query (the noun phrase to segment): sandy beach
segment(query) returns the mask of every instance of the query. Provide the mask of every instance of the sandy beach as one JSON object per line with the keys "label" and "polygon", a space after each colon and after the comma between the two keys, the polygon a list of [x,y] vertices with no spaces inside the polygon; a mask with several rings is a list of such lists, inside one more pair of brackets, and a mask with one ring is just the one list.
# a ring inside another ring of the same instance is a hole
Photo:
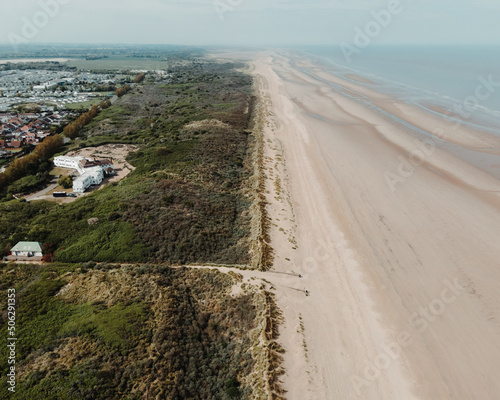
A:
{"label": "sandy beach", "polygon": [[[279,307],[283,310],[285,321],[281,329],[280,341],[285,349],[285,374],[282,378],[287,399],[471,400],[494,400],[500,397],[500,245],[500,182],[498,176],[499,138],[444,119],[369,89],[360,79],[344,80],[299,56],[268,51],[255,57],[252,68],[260,96],[266,146],[266,168],[269,209],[273,224],[272,243],[275,253],[274,280]],[[420,128],[417,133],[409,125]]]}

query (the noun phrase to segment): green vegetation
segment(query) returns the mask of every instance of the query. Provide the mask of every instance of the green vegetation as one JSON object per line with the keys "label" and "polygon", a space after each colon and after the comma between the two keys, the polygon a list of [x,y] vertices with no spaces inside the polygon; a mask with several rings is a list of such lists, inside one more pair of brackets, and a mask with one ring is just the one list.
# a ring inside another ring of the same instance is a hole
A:
{"label": "green vegetation", "polygon": [[[0,307],[5,310],[8,288],[16,288],[17,388],[11,399],[140,399],[147,398],[176,399],[218,399],[283,398],[279,380],[282,348],[276,343],[280,316],[271,293],[242,281],[242,275],[232,272],[226,275],[214,270],[170,267],[190,263],[243,264],[266,268],[271,261],[264,196],[255,193],[262,188],[262,138],[249,131],[254,104],[250,77],[235,71],[242,65],[181,57],[185,53],[169,50],[169,79],[158,82],[153,74],[136,77],[136,85],[113,105],[102,103],[73,123],[65,132],[74,139],[63,151],[111,143],[135,144],[139,148],[126,159],[136,168],[126,178],[66,204],[45,201],[25,202],[6,195],[0,203],[0,255],[5,255],[13,245],[22,240],[42,242],[47,262],[41,266],[0,264]],[[34,187],[39,175],[51,167],[52,151],[19,173],[8,189]],[[115,63],[122,51],[103,59],[97,49],[88,53],[88,63]],[[145,62],[160,62],[162,52],[154,48],[141,54]],[[8,365],[5,352],[0,352],[0,373],[6,376]],[[241,285],[241,295],[231,295],[234,284]],[[0,329],[5,330],[7,315],[1,314]],[[7,392],[6,379],[0,381],[0,391]],[[6,348],[7,340],[4,334],[0,339],[0,347]]]}
{"label": "green vegetation", "polygon": [[[253,397],[254,386],[263,386],[261,373],[250,379],[250,373],[256,366],[252,351],[260,341],[260,314],[265,311],[264,295],[257,290],[250,290],[238,298],[229,296],[234,280],[228,275],[208,270],[171,269],[166,267],[141,265],[113,269],[106,265],[82,268],[63,264],[51,264],[43,267],[6,265],[0,266],[0,285],[4,293],[8,287],[16,288],[16,334],[20,339],[17,343],[16,369],[18,380],[15,394],[9,395],[13,399],[138,399],[146,396],[173,399],[244,399]],[[5,377],[8,366],[5,352],[0,352],[0,371]],[[6,393],[7,382],[4,378],[0,383],[0,391]],[[5,309],[7,296],[1,296],[0,305]],[[6,348],[6,337],[1,335],[0,346]],[[2,326],[6,325],[6,315],[1,315]]]}
{"label": "green vegetation", "polygon": [[[0,204],[0,225],[4,228],[0,233],[0,238],[4,252],[21,240],[39,241],[43,243],[54,243],[59,249],[56,258],[67,261],[142,261],[146,256],[144,247],[132,228],[130,223],[120,220],[122,209],[126,203],[143,191],[150,187],[151,183],[131,180],[128,185],[113,186],[105,190],[96,192],[73,203],[61,206],[48,201],[39,201],[30,203],[16,200]],[[90,226],[87,221],[91,218],[99,218],[99,223]]]}
{"label": "green vegetation", "polygon": [[[141,146],[138,151],[130,155],[128,160],[136,169],[121,182],[92,193],[70,204],[48,205],[43,202],[23,203],[16,200],[0,203],[0,250],[4,253],[19,240],[30,240],[53,244],[57,249],[54,259],[64,262],[132,262],[151,261],[175,264],[196,263],[249,264],[250,204],[248,179],[254,173],[250,164],[252,136],[248,131],[253,103],[250,78],[233,70],[237,65],[208,62],[195,65],[188,64],[173,70],[171,84],[149,83],[137,86],[111,106],[101,111],[96,106],[65,128],[65,133],[76,138],[71,145],[76,148],[112,143],[132,143]],[[97,217],[98,223],[90,225],[87,221]]]}
{"label": "green vegetation", "polygon": [[110,56],[109,58],[103,59],[93,60],[77,59],[68,61],[66,64],[69,68],[77,68],[81,70],[89,70],[101,72],[121,70],[132,70],[141,69],[156,70],[165,68],[167,61],[163,59],[154,59],[123,56]]}
{"label": "green vegetation", "polygon": [[[16,158],[6,169],[4,173],[0,173],[0,200],[10,199],[6,194],[14,193],[20,188],[21,192],[33,188],[42,182],[46,181],[49,177],[48,173],[53,164],[48,160],[63,148],[63,138],[59,135],[55,135],[47,138],[40,144],[35,149],[32,153],[20,158]],[[35,175],[35,178],[26,178],[30,175]],[[21,179],[25,181],[16,182]]]}
{"label": "green vegetation", "polygon": [[91,107],[95,105],[99,105],[102,101],[102,99],[98,98],[93,98],[89,100],[84,102],[78,103],[73,103],[65,105],[65,109],[75,111],[79,111],[84,112],[88,110]]}
{"label": "green vegetation", "polygon": [[[87,127],[87,132],[93,128],[97,127],[103,120],[108,124],[117,124],[125,122],[126,117],[132,115],[132,111],[124,107],[116,105],[100,112]],[[123,140],[123,136],[119,139]]]}
{"label": "green vegetation", "polygon": [[146,320],[145,309],[138,303],[134,303],[126,306],[122,304],[117,304],[109,308],[98,307],[87,303],[74,307],[73,312],[64,324],[60,327],[59,332],[61,336],[78,336],[88,334],[95,336],[95,340],[102,342],[104,346],[119,349],[129,349],[133,344],[133,338],[134,332],[140,331]]}
{"label": "green vegetation", "polygon": [[28,175],[15,181],[15,182],[8,186],[8,194],[29,193],[41,188],[42,188],[48,179],[47,172],[45,171],[34,175]]}
{"label": "green vegetation", "polygon": [[[132,228],[128,223],[120,221],[109,221],[100,222],[93,227],[88,228],[84,234],[80,236],[78,241],[66,248],[60,249],[55,259],[68,262],[75,262],[83,260],[110,261],[135,261],[147,258],[144,248],[137,239],[137,236]],[[119,214],[109,214],[108,219],[119,218]]]}
{"label": "green vegetation", "polygon": [[68,47],[64,45],[53,44],[49,46],[43,46],[24,44],[15,50],[9,45],[0,45],[0,60],[12,60],[40,58],[58,58],[69,59],[69,62],[58,62],[42,61],[34,63],[8,63],[0,65],[0,70],[23,69],[66,70],[88,70],[102,72],[120,71],[127,72],[131,70],[155,70],[168,68],[170,64],[183,63],[202,55],[203,50],[195,48],[182,46],[164,45],[145,46],[139,45],[121,45],[117,46],[109,45],[104,49],[100,46],[89,45]]}
{"label": "green vegetation", "polygon": [[73,139],[77,137],[82,129],[86,125],[94,118],[98,115],[101,110],[98,105],[94,105],[86,112],[80,115],[76,120],[65,126],[63,131],[65,136],[71,139]]}
{"label": "green vegetation", "polygon": [[72,179],[70,176],[66,175],[67,176],[61,176],[58,181],[58,185],[65,189],[68,189],[72,187],[73,180]]}

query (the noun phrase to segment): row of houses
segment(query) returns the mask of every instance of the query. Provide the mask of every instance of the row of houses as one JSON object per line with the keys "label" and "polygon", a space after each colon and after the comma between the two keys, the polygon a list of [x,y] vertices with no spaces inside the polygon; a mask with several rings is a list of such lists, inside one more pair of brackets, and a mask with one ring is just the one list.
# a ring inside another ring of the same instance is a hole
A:
{"label": "row of houses", "polygon": [[21,114],[17,115],[8,113],[0,113],[0,150],[3,150],[4,154],[11,150],[19,149],[24,145],[36,145],[42,141],[51,134],[50,127],[54,125],[58,125],[66,120],[69,113],[64,112],[52,113],[54,114],[44,113],[40,114],[32,113]]}
{"label": "row of houses", "polygon": [[99,74],[88,72],[35,70],[15,70],[0,71],[0,111],[12,110],[15,106],[23,104],[35,104],[42,109],[51,110],[64,109],[71,104],[81,104],[101,93],[103,87],[114,87],[106,91],[114,92],[116,85],[122,85],[129,82],[129,76],[120,74]]}
{"label": "row of houses", "polygon": [[101,184],[105,176],[109,176],[114,174],[114,166],[112,160],[106,159],[91,159],[80,156],[70,157],[72,156],[58,156],[54,158],[54,165],[61,168],[74,170],[80,174],[73,180],[73,192],[78,193],[84,193],[89,187]]}

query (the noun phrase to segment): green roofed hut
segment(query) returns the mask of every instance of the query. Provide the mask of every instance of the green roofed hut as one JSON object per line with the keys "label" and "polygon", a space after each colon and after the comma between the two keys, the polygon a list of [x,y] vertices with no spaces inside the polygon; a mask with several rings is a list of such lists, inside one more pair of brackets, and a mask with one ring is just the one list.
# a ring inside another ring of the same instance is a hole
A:
{"label": "green roofed hut", "polygon": [[25,261],[23,260],[36,261],[41,261],[43,256],[42,250],[41,243],[35,242],[18,242],[11,250],[11,254],[6,258],[9,260],[20,260]]}

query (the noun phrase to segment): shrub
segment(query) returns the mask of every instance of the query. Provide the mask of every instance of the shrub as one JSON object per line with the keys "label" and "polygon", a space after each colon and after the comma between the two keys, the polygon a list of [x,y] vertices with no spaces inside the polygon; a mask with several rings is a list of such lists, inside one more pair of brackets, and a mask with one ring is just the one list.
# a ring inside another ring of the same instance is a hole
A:
{"label": "shrub", "polygon": [[226,381],[225,388],[227,394],[232,398],[236,398],[240,396],[240,389],[239,391],[240,383],[235,378],[231,378]]}
{"label": "shrub", "polygon": [[61,176],[58,181],[58,184],[62,187],[66,189],[68,189],[72,187],[73,183],[73,179],[68,175],[64,176]]}
{"label": "shrub", "polygon": [[16,181],[8,187],[8,193],[14,193],[12,194],[21,193],[29,193],[35,190],[43,185],[46,180],[45,176],[41,174],[35,175],[28,175]]}
{"label": "shrub", "polygon": [[157,148],[155,153],[157,157],[158,156],[161,157],[161,156],[165,156],[172,153],[172,151],[164,147],[159,147],[161,148]]}
{"label": "shrub", "polygon": [[[18,343],[16,370],[20,372],[14,399],[123,399],[142,398],[145,387],[152,398],[192,399],[213,399],[252,398],[252,386],[238,380],[251,374],[255,362],[251,355],[253,343],[248,333],[257,326],[256,294],[249,294],[236,299],[229,296],[233,281],[228,275],[213,271],[164,268],[156,272],[145,264],[141,275],[133,275],[131,271],[90,271],[83,277],[75,274],[68,276],[74,284],[69,295],[63,299],[55,296],[67,282],[57,277],[71,271],[70,267],[58,265],[33,268],[26,267],[16,281],[7,283],[16,285],[18,290],[18,334],[24,339]],[[92,282],[102,282],[109,295],[104,301],[95,301],[102,294]],[[7,373],[6,351],[0,355],[0,373]],[[12,279],[13,274],[8,271],[2,274],[2,279]],[[0,390],[6,390],[7,380],[1,380]],[[24,291],[19,290],[26,282],[33,282]],[[0,345],[6,346],[5,335],[0,337]],[[84,298],[88,300],[77,305]]]}

